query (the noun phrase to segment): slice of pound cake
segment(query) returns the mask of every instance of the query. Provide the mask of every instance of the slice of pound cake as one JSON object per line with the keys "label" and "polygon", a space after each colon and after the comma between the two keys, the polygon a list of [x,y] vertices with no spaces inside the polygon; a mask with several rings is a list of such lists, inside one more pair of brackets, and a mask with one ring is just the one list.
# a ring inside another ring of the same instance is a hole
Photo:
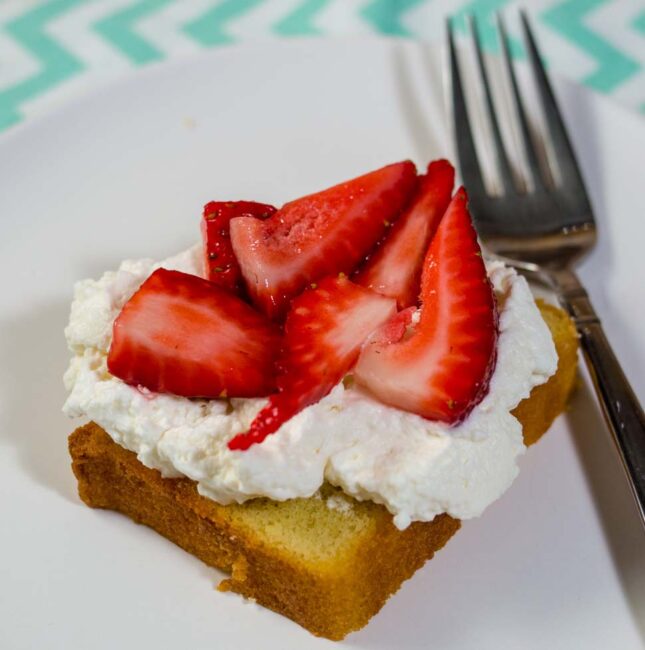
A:
{"label": "slice of pound cake", "polygon": [[316,635],[336,640],[364,626],[386,600],[456,532],[462,519],[477,516],[508,488],[517,474],[517,457],[542,435],[565,406],[576,376],[577,335],[563,311],[532,299],[525,281],[500,263],[483,261],[461,189],[451,199],[454,173],[447,161],[436,161],[418,178],[411,163],[399,163],[276,208],[251,202],[209,203],[202,224],[204,246],[157,265],[150,260],[124,263],[119,271],[79,283],[66,336],[74,356],[65,378],[70,394],[64,411],[92,420],[70,435],[69,446],[81,498],[89,506],[115,510],[149,526],[210,565],[231,574],[219,588],[235,591],[297,622]]}

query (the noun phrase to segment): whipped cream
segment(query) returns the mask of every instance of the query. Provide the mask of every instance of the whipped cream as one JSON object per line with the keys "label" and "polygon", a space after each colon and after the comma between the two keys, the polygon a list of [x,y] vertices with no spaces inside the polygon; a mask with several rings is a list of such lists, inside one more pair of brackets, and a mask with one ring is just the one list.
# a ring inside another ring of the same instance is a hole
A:
{"label": "whipped cream", "polygon": [[63,410],[70,416],[84,416],[96,422],[120,445],[136,453],[139,461],[169,477],[185,476],[197,482],[200,494],[225,504],[262,496],[277,500],[314,495],[326,479],[360,501],[368,499],[384,505],[393,515],[395,525],[403,530],[413,521],[429,521],[444,512],[461,519],[476,517],[508,488],[518,473],[517,458],[524,452],[521,425],[509,412],[538,385],[544,383],[557,369],[557,354],[549,331],[538,310],[525,280],[499,262],[489,263],[487,269],[496,293],[500,312],[497,360],[488,393],[461,424],[453,427],[384,405],[350,382],[338,384],[326,398],[302,411],[264,441],[243,452],[229,450],[226,443],[236,434],[246,430],[266,399],[194,400],[155,393],[128,385],[108,373],[106,362],[114,319],[126,301],[155,268],[162,267],[199,275],[203,272],[199,246],[158,264],[149,259],[123,262],[118,271],[105,273],[100,280],[83,280],[76,285],[66,337],[73,356],[64,381],[70,393]]}

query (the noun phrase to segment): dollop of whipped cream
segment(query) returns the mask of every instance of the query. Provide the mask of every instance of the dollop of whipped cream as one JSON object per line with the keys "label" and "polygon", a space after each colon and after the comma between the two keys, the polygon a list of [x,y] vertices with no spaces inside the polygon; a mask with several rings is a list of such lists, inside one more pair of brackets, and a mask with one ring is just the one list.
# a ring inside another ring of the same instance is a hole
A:
{"label": "dollop of whipped cream", "polygon": [[521,425],[510,412],[534,387],[545,382],[557,369],[557,355],[550,333],[537,308],[525,279],[499,262],[488,263],[488,273],[496,293],[500,313],[497,361],[487,395],[458,426],[451,427],[380,403],[351,382],[339,383],[326,398],[302,411],[264,441],[245,451],[230,451],[226,443],[236,434],[246,430],[266,399],[196,400],[155,393],[128,385],[108,373],[106,362],[114,320],[122,307],[153,270],[160,267],[199,275],[203,273],[199,246],[159,263],[149,259],[123,262],[118,271],[105,273],[99,280],[86,279],[76,284],[69,324],[65,332],[73,357],[63,380],[70,393],[63,410],[70,416],[84,416],[96,422],[120,445],[136,453],[139,461],[169,477],[185,476],[197,482],[200,494],[225,504],[262,496],[277,500],[313,496],[326,479],[354,498],[382,503],[393,515],[395,525],[403,530],[413,521],[429,521],[444,512],[461,519],[476,517],[508,488],[518,473],[517,458],[524,452]]}

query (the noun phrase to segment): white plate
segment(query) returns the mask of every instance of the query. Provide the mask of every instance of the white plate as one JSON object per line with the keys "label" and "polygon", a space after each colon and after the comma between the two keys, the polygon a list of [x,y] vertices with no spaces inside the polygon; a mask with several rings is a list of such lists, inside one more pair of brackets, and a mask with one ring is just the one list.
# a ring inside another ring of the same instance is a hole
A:
{"label": "white plate", "polygon": [[[1,451],[0,456],[0,648],[324,648],[333,644],[315,638],[290,621],[232,595],[212,590],[221,576],[154,533],[116,514],[86,509],[78,500],[66,450],[66,436],[74,425],[59,412],[65,396],[60,379],[68,359],[62,335],[74,281],[115,267],[123,257],[164,257],[196,240],[201,204],[212,198],[246,198],[276,203],[408,156],[421,163],[446,151],[449,133],[442,107],[438,51],[384,40],[310,41],[222,49],[196,59],[154,68],[0,138],[1,337],[0,342]],[[350,636],[341,646],[359,648],[640,648],[645,634],[645,540],[615,454],[585,380],[568,412],[524,459],[517,484],[480,519],[464,523],[463,530],[394,597],[363,631]],[[642,327],[645,317],[642,271],[644,234],[642,196],[645,125],[638,118],[575,86],[557,84],[596,207],[601,242],[581,271],[624,366],[642,396],[645,385]]]}

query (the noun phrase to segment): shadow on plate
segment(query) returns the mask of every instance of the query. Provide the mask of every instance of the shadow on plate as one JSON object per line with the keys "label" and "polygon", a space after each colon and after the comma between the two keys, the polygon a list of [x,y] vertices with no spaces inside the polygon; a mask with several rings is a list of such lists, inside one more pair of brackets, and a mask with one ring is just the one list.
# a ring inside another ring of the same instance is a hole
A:
{"label": "shadow on plate", "polygon": [[636,337],[633,325],[614,315],[621,313],[616,307],[616,302],[619,298],[608,283],[617,253],[612,238],[612,230],[621,228],[620,215],[611,212],[608,206],[604,178],[605,174],[604,154],[598,140],[598,135],[603,128],[602,118],[598,113],[598,103],[589,101],[586,94],[573,83],[559,85],[561,103],[566,110],[567,121],[585,179],[587,190],[590,195],[598,229],[598,240],[587,263],[583,265],[582,274],[597,311],[611,329],[610,341],[624,351],[628,350],[632,359],[631,368],[642,368],[645,364],[642,348],[642,342]]}
{"label": "shadow on plate", "polygon": [[[397,95],[403,120],[410,134],[410,138],[414,145],[415,156],[424,164],[418,171],[423,172],[427,163],[432,158],[448,155],[442,131],[450,132],[440,120],[432,119],[432,115],[444,115],[443,104],[443,94],[436,89],[442,89],[441,71],[434,58],[422,45],[413,51],[396,42],[392,48],[391,64],[397,90]],[[420,92],[420,87],[415,78],[415,67],[419,67],[421,74],[432,90],[431,94]],[[434,101],[434,105],[427,105],[427,100]]]}
{"label": "shadow on plate", "polygon": [[645,531],[639,519],[639,515],[621,466],[610,434],[606,427],[598,404],[587,383],[583,381],[573,399],[566,415],[578,455],[584,468],[585,474],[614,564],[622,585],[623,591],[640,634],[645,643]]}
{"label": "shadow on plate", "polygon": [[[578,454],[585,469],[585,473],[614,563],[639,632],[645,643],[645,534],[610,434],[605,425],[602,413],[588,382],[584,382],[576,394],[567,415]],[[603,179],[604,173],[598,135],[602,127],[600,119],[594,110],[595,104],[587,100],[574,84],[562,85],[561,96],[562,104],[566,107],[569,126],[591,198],[598,226],[598,240],[589,263],[584,267],[584,275],[592,298],[600,315],[612,315],[615,297],[607,293],[607,278],[614,263],[615,253],[610,231],[620,225],[611,221]],[[630,350],[640,358],[641,346],[626,323],[615,317],[611,321],[612,339],[621,342],[621,348]],[[634,367],[643,365],[637,362]]]}
{"label": "shadow on plate", "polygon": [[76,501],[74,480],[70,468],[66,437],[74,425],[66,427],[61,408],[65,398],[62,376],[67,364],[68,357],[62,333],[69,314],[69,305],[63,302],[46,304],[3,322],[0,331],[0,381],[4,403],[0,416],[0,439],[15,448],[18,462],[31,478],[44,487],[54,490],[67,499]]}

